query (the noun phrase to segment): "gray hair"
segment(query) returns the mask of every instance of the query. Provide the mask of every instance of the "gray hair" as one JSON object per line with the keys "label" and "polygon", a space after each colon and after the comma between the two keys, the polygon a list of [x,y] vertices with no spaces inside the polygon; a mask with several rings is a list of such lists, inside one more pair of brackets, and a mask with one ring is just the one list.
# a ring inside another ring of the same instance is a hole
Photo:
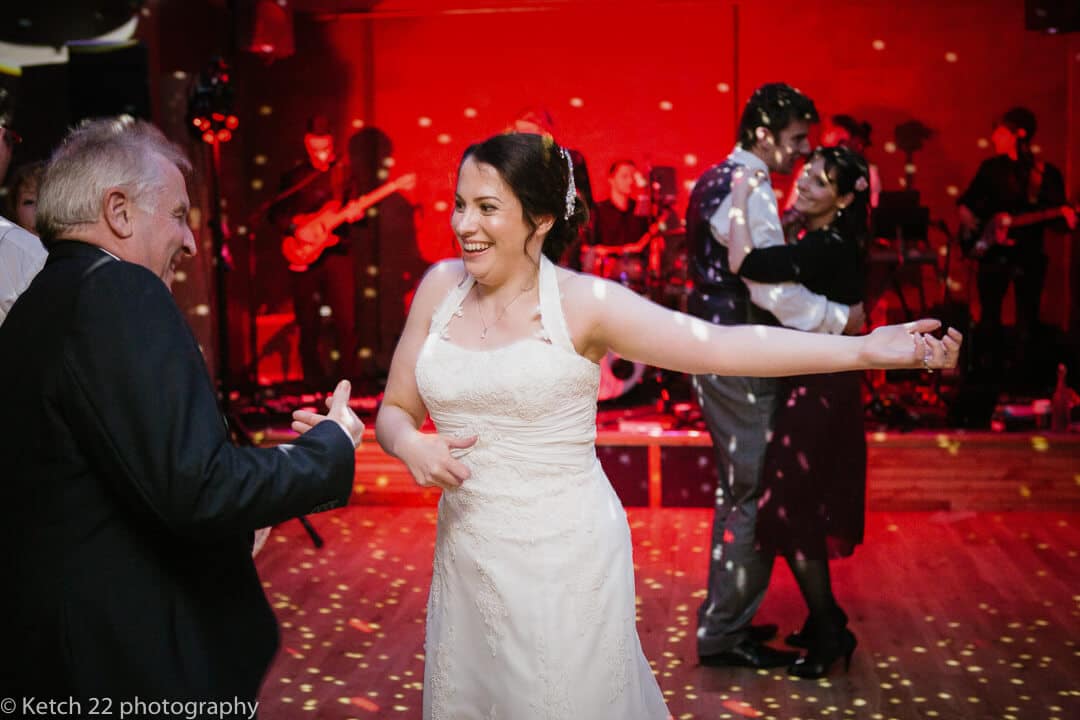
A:
{"label": "gray hair", "polygon": [[88,120],[73,128],[52,156],[45,170],[39,191],[36,224],[37,232],[45,244],[51,243],[79,225],[93,223],[101,215],[105,191],[113,187],[124,188],[136,203],[148,192],[161,184],[160,171],[155,160],[155,153],[173,164],[187,177],[193,167],[181,148],[167,139],[159,129],[147,122],[124,115],[115,117]]}

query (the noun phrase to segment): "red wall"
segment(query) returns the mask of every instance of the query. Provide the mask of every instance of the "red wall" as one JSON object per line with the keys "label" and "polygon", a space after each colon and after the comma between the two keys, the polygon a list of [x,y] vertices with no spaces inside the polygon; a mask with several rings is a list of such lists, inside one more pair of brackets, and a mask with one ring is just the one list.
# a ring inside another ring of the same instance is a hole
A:
{"label": "red wall", "polygon": [[[934,132],[916,158],[915,185],[935,217],[955,226],[954,200],[985,156],[993,117],[1016,103],[1030,106],[1040,119],[1036,143],[1043,157],[1068,173],[1075,199],[1080,177],[1076,119],[1080,104],[1080,35],[1051,36],[1024,30],[1023,0],[801,1],[746,2],[666,1],[519,3],[500,12],[446,12],[469,3],[386,0],[371,15],[296,15],[296,56],[267,66],[246,55],[236,63],[243,122],[234,152],[235,204],[248,209],[268,198],[281,171],[299,158],[303,118],[315,111],[329,113],[342,139],[360,122],[388,133],[395,147],[392,174],[415,170],[421,179],[414,193],[419,251],[430,261],[455,252],[447,224],[455,164],[466,144],[504,129],[523,107],[543,104],[556,116],[558,140],[585,153],[598,200],[606,196],[606,169],[611,160],[628,155],[640,164],[674,165],[683,191],[710,164],[723,158],[733,144],[735,119],[747,95],[761,82],[784,80],[812,95],[823,115],[847,112],[873,123],[871,159],[879,165],[885,189],[898,189],[905,170],[902,153],[888,151],[897,124],[917,119]],[[1043,319],[1063,326],[1070,320],[1069,257],[1063,241],[1050,246],[1052,265],[1044,300]],[[260,243],[259,304],[272,311],[288,304],[283,265],[276,260],[276,242]],[[952,274],[963,294],[967,274],[962,263]],[[927,276],[931,301],[940,297],[940,282]],[[946,236],[934,231],[930,240],[940,250]]]}

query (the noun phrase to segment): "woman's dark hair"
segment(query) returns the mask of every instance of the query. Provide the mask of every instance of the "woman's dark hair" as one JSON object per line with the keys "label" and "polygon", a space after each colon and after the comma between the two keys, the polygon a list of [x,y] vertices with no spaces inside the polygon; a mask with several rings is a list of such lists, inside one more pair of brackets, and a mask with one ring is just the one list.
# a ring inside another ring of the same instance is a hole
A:
{"label": "woman's dark hair", "polygon": [[811,99],[796,89],[784,83],[769,83],[757,88],[747,102],[740,120],[737,143],[744,149],[750,150],[757,142],[756,131],[757,127],[766,127],[776,137],[794,121],[799,120],[814,123],[820,121],[816,107]]}
{"label": "woman's dark hair", "polygon": [[838,197],[852,192],[853,199],[834,220],[833,225],[844,237],[854,238],[859,251],[860,259],[864,258],[870,236],[869,217],[870,200],[869,173],[868,164],[864,158],[855,151],[845,146],[819,147],[813,151],[807,161],[807,166],[818,158],[822,159],[825,172],[835,186]]}
{"label": "woman's dark hair", "polygon": [[573,209],[568,218],[564,217],[567,207],[566,197],[570,178],[569,167],[564,152],[550,137],[532,134],[512,133],[497,135],[467,148],[458,167],[470,158],[493,167],[519,200],[523,209],[523,218],[533,234],[536,230],[538,218],[548,215],[554,218],[554,223],[543,241],[542,251],[551,261],[559,262],[565,250],[577,239],[579,231],[588,221],[588,209],[580,197],[576,198]]}

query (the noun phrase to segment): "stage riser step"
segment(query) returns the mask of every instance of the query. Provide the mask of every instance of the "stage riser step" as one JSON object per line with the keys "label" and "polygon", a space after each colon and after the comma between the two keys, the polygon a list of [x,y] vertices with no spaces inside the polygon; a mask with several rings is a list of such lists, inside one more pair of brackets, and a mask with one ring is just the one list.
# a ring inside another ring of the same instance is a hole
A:
{"label": "stage riser step", "polygon": [[[868,436],[868,508],[885,511],[932,510],[994,511],[1015,510],[1080,511],[1080,435],[910,433],[899,435],[875,433]],[[620,498],[627,507],[710,507],[713,503],[715,480],[714,454],[706,436],[680,434],[657,437],[619,433],[598,436],[598,456]],[[439,490],[417,487],[402,463],[384,453],[371,436],[357,452],[354,504],[377,505],[432,506],[438,502]]]}

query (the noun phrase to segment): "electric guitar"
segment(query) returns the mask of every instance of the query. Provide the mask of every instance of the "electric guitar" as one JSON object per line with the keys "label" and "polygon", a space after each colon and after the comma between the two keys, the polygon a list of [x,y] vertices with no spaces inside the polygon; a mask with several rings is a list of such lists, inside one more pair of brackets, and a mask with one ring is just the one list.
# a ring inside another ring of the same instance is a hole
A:
{"label": "electric guitar", "polygon": [[1014,215],[1003,213],[996,214],[983,224],[967,231],[961,230],[959,237],[961,246],[971,258],[980,258],[992,247],[999,245],[1015,245],[1015,240],[1007,236],[1010,229],[1027,226],[1063,217],[1069,218],[1070,229],[1075,226],[1077,212],[1079,208],[1067,205]]}
{"label": "electric guitar", "polygon": [[344,222],[356,222],[365,211],[399,190],[412,190],[416,185],[416,173],[411,173],[386,183],[364,195],[356,198],[343,205],[338,200],[329,201],[316,211],[295,216],[292,223],[292,233],[283,239],[281,248],[292,269],[302,270],[315,261],[325,249],[339,243],[340,237],[332,232]]}

